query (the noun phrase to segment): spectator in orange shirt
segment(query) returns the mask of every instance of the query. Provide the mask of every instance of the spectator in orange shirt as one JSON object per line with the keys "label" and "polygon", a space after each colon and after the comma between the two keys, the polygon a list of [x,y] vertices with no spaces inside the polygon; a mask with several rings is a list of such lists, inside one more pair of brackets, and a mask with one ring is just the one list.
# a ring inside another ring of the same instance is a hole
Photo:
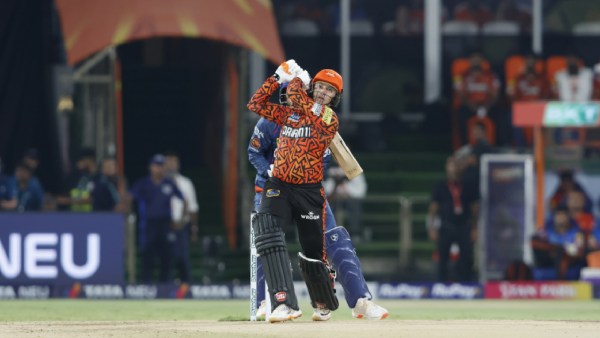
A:
{"label": "spectator in orange shirt", "polygon": [[489,8],[484,4],[483,5],[481,0],[467,0],[455,6],[454,13],[454,19],[458,21],[466,21],[475,23],[479,26],[482,26],[484,24],[493,20],[493,15]]}
{"label": "spectator in orange shirt", "polygon": [[549,85],[545,76],[536,70],[536,64],[537,60],[534,55],[530,54],[525,57],[525,67],[522,73],[518,75],[513,85],[507,87],[507,92],[512,101],[528,101],[543,100],[549,98]]}
{"label": "spectator in orange shirt", "polygon": [[475,53],[470,56],[470,67],[462,77],[462,81],[457,89],[461,98],[461,107],[459,108],[458,115],[459,130],[462,144],[467,143],[467,121],[473,116],[478,115],[482,117],[490,114],[494,104],[497,100],[499,87],[499,81],[495,75],[490,71],[483,69],[483,58],[479,53]]}
{"label": "spectator in orange shirt", "polygon": [[[525,67],[522,73],[518,75],[514,82],[507,84],[507,93],[511,102],[522,101],[531,101],[544,100],[550,98],[549,85],[546,77],[543,73],[536,71],[536,66],[537,58],[532,54],[530,54],[525,57]],[[532,128],[520,128],[515,132],[516,140],[518,145],[532,144],[533,135]]]}
{"label": "spectator in orange shirt", "polygon": [[582,191],[572,190],[567,193],[566,199],[566,203],[569,213],[570,217],[576,222],[580,230],[586,232],[590,232],[594,228],[595,222],[593,214],[590,212],[585,210],[586,199],[584,194]]}

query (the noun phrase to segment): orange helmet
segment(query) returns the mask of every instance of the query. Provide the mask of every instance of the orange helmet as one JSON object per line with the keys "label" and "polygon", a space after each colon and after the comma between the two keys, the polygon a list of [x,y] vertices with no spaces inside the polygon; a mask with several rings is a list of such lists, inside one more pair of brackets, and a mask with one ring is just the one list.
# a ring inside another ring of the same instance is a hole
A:
{"label": "orange helmet", "polygon": [[323,69],[316,74],[312,80],[313,83],[319,81],[325,82],[335,87],[340,95],[343,91],[343,80],[341,75],[335,71],[331,69]]}
{"label": "orange helmet", "polygon": [[329,84],[333,86],[337,90],[337,94],[330,103],[331,106],[335,108],[340,103],[342,95],[343,89],[343,80],[341,75],[335,71],[331,69],[323,69],[316,74],[313,78],[311,83],[310,93],[312,97],[313,87],[315,82],[324,82]]}

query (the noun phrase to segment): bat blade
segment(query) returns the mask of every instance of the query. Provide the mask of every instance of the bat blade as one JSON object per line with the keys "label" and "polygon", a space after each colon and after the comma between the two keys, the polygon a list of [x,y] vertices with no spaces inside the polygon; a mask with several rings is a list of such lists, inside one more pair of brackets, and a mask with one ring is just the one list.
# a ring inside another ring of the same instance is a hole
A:
{"label": "bat blade", "polygon": [[364,171],[349,149],[342,138],[337,132],[331,143],[330,148],[337,162],[344,172],[347,178],[350,180],[362,174]]}

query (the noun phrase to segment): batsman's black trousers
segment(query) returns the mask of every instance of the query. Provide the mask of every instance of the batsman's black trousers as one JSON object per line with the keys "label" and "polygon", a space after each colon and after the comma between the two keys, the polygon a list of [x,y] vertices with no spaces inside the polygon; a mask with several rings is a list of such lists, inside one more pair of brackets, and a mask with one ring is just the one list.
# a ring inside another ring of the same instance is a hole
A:
{"label": "batsman's black trousers", "polygon": [[286,225],[295,222],[298,229],[299,239],[303,252],[309,258],[325,261],[326,257],[324,241],[326,208],[324,191],[321,183],[296,185],[283,182],[277,178],[271,177],[266,183],[263,192],[259,213],[270,214],[279,218]]}

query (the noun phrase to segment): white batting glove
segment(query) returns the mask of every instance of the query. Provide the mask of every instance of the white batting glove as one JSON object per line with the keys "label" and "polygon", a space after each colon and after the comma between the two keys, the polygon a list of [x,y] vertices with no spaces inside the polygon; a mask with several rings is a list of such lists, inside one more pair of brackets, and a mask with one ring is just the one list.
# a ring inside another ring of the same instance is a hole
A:
{"label": "white batting glove", "polygon": [[303,84],[303,89],[306,90],[309,88],[311,79],[309,74],[306,70],[302,70],[298,73],[297,78],[298,76],[301,80]]}
{"label": "white batting glove", "polygon": [[291,59],[282,63],[277,69],[274,75],[275,78],[279,84],[291,82],[290,81],[294,78],[301,68],[297,64],[294,59]]}
{"label": "white batting glove", "polygon": [[270,164],[270,169],[268,170],[267,171],[268,176],[271,177],[272,177],[272,172],[274,168],[274,164]]}

